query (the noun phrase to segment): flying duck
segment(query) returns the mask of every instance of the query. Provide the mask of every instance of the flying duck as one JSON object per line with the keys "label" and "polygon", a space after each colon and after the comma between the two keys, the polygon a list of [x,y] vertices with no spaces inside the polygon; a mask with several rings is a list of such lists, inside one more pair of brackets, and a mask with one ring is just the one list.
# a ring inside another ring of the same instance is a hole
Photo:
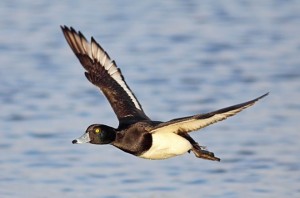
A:
{"label": "flying duck", "polygon": [[116,128],[102,124],[93,124],[89,126],[81,137],[72,141],[73,144],[87,143],[96,144],[110,144],[126,152],[139,157],[147,159],[165,159],[183,154],[189,152],[193,152],[196,157],[220,162],[220,158],[216,157],[213,152],[208,151],[205,147],[198,144],[188,133],[198,130],[234,115],[251,106],[257,101],[269,94],[267,93],[253,100],[207,113],[178,118],[165,122],[151,120],[145,113],[141,105],[134,94],[126,83],[121,71],[117,66],[115,61],[111,59],[105,50],[92,37],[89,43],[82,33],[66,26],[60,26],[67,42],[85,70],[85,76],[90,82],[99,88],[108,100],[119,121],[119,126]]}

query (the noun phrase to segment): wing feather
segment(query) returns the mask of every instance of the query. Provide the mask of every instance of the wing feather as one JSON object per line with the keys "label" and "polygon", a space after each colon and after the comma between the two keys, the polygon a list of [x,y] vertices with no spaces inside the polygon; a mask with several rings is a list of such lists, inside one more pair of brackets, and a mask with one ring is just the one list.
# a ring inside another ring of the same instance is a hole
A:
{"label": "wing feather", "polygon": [[149,119],[144,112],[139,102],[125,81],[120,69],[117,66],[114,60],[111,60],[109,56],[103,48],[97,43],[93,37],[91,37],[91,42],[88,42],[84,35],[80,31],[78,32],[71,27],[69,28],[66,26],[61,26],[64,35],[68,43],[72,50],[79,60],[82,65],[85,69],[87,71],[86,76],[89,81],[100,88],[100,89],[104,94],[107,98],[116,114],[120,122],[123,120],[129,121],[128,117],[132,117],[133,119],[140,120]]}
{"label": "wing feather", "polygon": [[198,130],[212,124],[223,120],[227,118],[235,115],[245,109],[253,105],[257,101],[262,98],[268,95],[268,93],[265,94],[253,100],[243,103],[224,108],[219,110],[204,114],[200,114],[192,116],[181,118],[174,119],[164,123],[162,123],[153,129],[152,128],[151,133],[164,132],[183,133],[186,133]]}

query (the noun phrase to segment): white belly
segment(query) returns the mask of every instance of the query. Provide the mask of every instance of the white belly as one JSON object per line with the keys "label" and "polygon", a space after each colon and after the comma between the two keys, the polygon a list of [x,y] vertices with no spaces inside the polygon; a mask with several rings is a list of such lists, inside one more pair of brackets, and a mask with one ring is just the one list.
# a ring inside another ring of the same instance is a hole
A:
{"label": "white belly", "polygon": [[174,133],[153,133],[152,136],[153,139],[151,148],[140,156],[141,158],[152,159],[164,159],[184,154],[192,148],[192,146],[189,141],[182,137]]}

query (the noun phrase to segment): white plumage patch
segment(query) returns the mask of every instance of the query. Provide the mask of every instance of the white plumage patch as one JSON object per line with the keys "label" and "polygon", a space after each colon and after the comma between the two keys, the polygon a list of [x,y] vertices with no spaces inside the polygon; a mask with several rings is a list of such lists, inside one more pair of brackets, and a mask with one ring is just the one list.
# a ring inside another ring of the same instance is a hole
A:
{"label": "white plumage patch", "polygon": [[179,155],[181,155],[189,151],[192,147],[192,146],[189,141],[182,137],[174,133],[156,133],[152,134],[152,144],[151,148],[140,156],[142,158],[151,159],[155,160],[164,159],[172,157]]}

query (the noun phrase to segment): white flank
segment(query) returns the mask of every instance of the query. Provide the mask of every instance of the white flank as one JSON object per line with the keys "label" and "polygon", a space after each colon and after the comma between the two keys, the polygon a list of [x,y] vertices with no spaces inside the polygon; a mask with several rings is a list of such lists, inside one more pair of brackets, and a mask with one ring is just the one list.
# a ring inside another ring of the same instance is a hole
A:
{"label": "white flank", "polygon": [[192,147],[192,146],[189,141],[182,137],[174,133],[153,133],[152,136],[153,140],[151,148],[140,156],[142,158],[151,159],[155,160],[164,159],[172,157],[179,155],[181,155],[189,151]]}

